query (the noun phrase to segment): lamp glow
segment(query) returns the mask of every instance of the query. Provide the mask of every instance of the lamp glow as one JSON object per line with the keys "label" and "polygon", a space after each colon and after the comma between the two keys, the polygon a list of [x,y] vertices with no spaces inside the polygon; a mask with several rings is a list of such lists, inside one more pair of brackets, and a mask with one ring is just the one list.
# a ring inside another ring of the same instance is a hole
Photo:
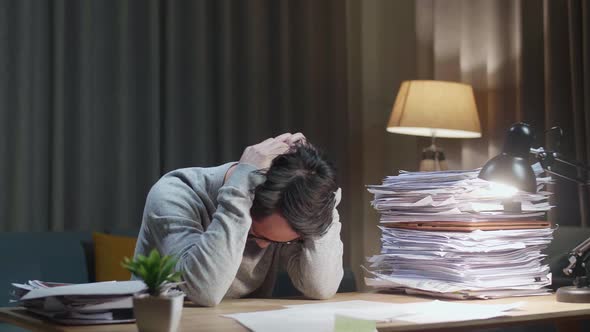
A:
{"label": "lamp glow", "polygon": [[494,182],[490,182],[490,185],[488,190],[491,195],[494,196],[505,198],[511,197],[515,195],[518,191],[518,189],[513,186],[508,185],[506,184]]}

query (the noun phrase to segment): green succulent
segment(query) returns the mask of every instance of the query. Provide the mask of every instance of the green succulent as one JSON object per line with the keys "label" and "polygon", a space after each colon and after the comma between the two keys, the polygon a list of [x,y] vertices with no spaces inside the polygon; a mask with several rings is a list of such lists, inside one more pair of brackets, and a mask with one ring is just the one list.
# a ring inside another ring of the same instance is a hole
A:
{"label": "green succulent", "polygon": [[167,255],[162,257],[156,249],[153,249],[148,256],[138,255],[132,260],[127,257],[125,257],[121,265],[137,277],[143,280],[147,287],[150,295],[155,296],[161,295],[168,287],[170,283],[180,282],[181,272],[174,272],[174,268],[178,260],[175,258]]}

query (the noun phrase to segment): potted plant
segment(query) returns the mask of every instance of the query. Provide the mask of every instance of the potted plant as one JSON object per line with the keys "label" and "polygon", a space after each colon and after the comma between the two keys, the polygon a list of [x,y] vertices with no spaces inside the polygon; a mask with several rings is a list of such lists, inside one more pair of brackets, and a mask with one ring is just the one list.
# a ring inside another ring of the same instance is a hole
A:
{"label": "potted plant", "polygon": [[148,257],[139,254],[133,261],[125,256],[122,266],[128,270],[138,278],[142,279],[147,287],[148,293],[136,294],[133,299],[133,308],[139,332],[173,332],[177,330],[180,320],[183,306],[184,294],[178,291],[171,291],[171,288],[180,284],[180,272],[174,272],[174,268],[178,260],[169,256],[161,256],[157,250],[153,248]]}

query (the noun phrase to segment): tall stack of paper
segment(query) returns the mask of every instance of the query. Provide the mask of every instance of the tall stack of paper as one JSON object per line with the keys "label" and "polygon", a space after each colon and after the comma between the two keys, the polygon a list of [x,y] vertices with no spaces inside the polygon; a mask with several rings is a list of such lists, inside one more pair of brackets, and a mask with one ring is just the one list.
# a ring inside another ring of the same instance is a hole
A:
{"label": "tall stack of paper", "polygon": [[83,284],[67,284],[51,283],[34,280],[24,284],[13,284],[12,294],[18,303],[30,311],[66,325],[83,325],[134,322],[132,295],[146,290],[146,286],[142,281],[102,282]]}
{"label": "tall stack of paper", "polygon": [[[381,214],[382,246],[381,253],[368,259],[369,267],[366,283],[372,287],[397,289],[412,293],[428,294],[453,298],[491,298],[548,294],[546,288],[551,282],[549,267],[541,263],[544,257],[541,251],[551,243],[553,230],[543,217],[551,207],[548,202],[549,191],[542,191],[551,178],[539,176],[543,169],[538,165],[534,165],[538,186],[538,193],[530,193],[503,188],[477,177],[479,170],[430,172],[403,172],[398,176],[387,177],[381,185],[368,186],[368,190],[375,195],[372,205]],[[514,206],[516,202],[522,208],[506,211],[504,206]]]}

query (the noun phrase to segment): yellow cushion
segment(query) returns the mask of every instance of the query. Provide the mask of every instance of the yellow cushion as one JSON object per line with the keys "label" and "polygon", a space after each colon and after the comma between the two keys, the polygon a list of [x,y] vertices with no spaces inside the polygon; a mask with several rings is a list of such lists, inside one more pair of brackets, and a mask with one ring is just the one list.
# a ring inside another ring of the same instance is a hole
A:
{"label": "yellow cushion", "polygon": [[121,263],[124,257],[133,258],[137,238],[111,235],[95,232],[93,233],[95,264],[95,273],[96,281],[130,280],[132,274],[122,267]]}

